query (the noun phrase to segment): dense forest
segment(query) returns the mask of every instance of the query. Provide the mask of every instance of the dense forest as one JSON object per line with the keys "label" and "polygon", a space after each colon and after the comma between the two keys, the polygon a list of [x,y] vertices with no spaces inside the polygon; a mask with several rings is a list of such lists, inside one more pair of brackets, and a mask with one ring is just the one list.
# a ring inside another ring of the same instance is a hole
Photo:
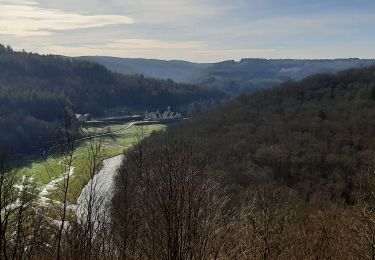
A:
{"label": "dense forest", "polygon": [[322,74],[310,77],[298,82],[289,82],[277,88],[248,96],[243,96],[205,116],[191,121],[182,126],[170,129],[166,136],[181,135],[185,138],[201,140],[202,146],[207,147],[214,158],[215,168],[224,173],[222,182],[241,188],[255,182],[268,182],[270,177],[295,188],[309,198],[318,192],[332,199],[344,199],[349,202],[353,175],[364,162],[372,156],[375,146],[374,134],[375,130],[375,66],[364,69],[355,69],[333,74]]}
{"label": "dense forest", "polygon": [[11,48],[0,45],[0,143],[6,143],[13,148],[15,152],[27,153],[49,145],[55,134],[56,127],[64,117],[64,107],[68,104],[73,113],[89,113],[93,115],[100,115],[107,109],[112,109],[125,106],[130,111],[134,110],[143,111],[147,109],[154,110],[170,106],[179,111],[185,111],[190,103],[200,101],[216,101],[225,97],[224,93],[215,89],[210,89],[184,84],[177,84],[169,80],[159,80],[149,79],[142,76],[125,76],[111,72],[101,65],[92,62],[69,59],[64,57],[48,55],[46,56],[23,52],[15,52]]}
{"label": "dense forest", "polygon": [[122,257],[132,259],[252,259],[375,259],[375,248],[374,163],[375,135],[375,67],[354,69],[334,74],[323,74],[309,77],[299,82],[289,82],[279,87],[249,96],[243,96],[203,116],[170,128],[165,133],[156,133],[133,148],[126,156],[117,178],[117,189],[113,204],[113,215],[116,227],[114,234],[120,245]]}

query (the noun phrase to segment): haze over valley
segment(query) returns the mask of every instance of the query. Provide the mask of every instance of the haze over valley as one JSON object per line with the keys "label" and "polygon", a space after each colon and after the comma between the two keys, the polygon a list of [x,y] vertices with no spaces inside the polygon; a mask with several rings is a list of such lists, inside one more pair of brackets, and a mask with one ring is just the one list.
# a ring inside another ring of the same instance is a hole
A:
{"label": "haze over valley", "polygon": [[201,86],[216,87],[233,95],[253,93],[263,89],[277,86],[284,82],[294,80],[300,80],[311,75],[321,73],[333,73],[351,68],[360,68],[370,66],[375,64],[375,60],[371,59],[364,60],[359,59],[309,60],[295,60],[291,59],[287,60],[257,59],[242,59],[237,62],[232,60],[215,63],[194,63],[183,61],[170,61],[139,59],[130,59],[110,57],[97,57],[82,57],[78,59],[93,61],[101,64],[105,66],[109,69],[127,75],[143,75],[147,77],[162,79],[173,79],[175,82],[197,84]]}

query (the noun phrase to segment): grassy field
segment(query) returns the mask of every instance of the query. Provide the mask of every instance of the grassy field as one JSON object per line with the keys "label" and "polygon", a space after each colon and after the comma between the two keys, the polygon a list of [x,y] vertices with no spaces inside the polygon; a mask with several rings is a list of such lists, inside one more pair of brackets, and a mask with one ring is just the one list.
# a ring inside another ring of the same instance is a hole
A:
{"label": "grassy field", "polygon": [[[86,129],[87,132],[98,133],[120,131],[102,138],[102,149],[99,158],[103,160],[121,154],[126,150],[133,146],[140,135],[145,137],[150,135],[154,131],[160,131],[165,129],[166,125],[156,124],[155,125],[137,126],[135,125],[125,130],[119,131],[127,126],[125,125],[112,125],[101,128],[94,128]],[[49,192],[47,196],[56,200],[61,201],[60,194],[62,182],[60,180],[68,170],[66,159],[60,155],[51,155],[48,159],[39,162],[35,162],[19,171],[20,176],[27,176],[32,178],[38,189],[42,190],[47,187],[49,188]],[[68,198],[69,202],[73,204],[75,203],[83,187],[90,180],[89,167],[90,163],[88,157],[90,145],[90,141],[87,140],[79,144],[75,150],[72,165],[75,168],[70,182]],[[51,183],[55,183],[55,188],[51,188]]]}

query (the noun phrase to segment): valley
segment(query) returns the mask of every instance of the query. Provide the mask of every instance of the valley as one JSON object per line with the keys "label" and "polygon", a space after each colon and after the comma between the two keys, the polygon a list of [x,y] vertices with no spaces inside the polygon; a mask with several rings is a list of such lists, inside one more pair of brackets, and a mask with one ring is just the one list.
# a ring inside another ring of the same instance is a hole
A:
{"label": "valley", "polygon": [[[11,223],[6,228],[7,241],[16,241],[13,234],[24,234],[20,241],[41,254],[55,255],[56,251],[77,260],[81,252],[95,253],[95,259],[116,258],[123,254],[125,259],[138,255],[147,255],[162,259],[185,259],[165,256],[172,253],[175,246],[163,243],[177,243],[182,254],[203,254],[202,260],[218,255],[223,259],[258,259],[268,253],[270,258],[303,259],[314,249],[316,256],[330,255],[334,259],[343,252],[352,256],[357,247],[366,249],[368,244],[355,230],[371,231],[374,212],[363,214],[373,203],[373,162],[375,118],[375,66],[309,76],[299,81],[288,81],[276,87],[259,84],[260,88],[250,95],[229,94],[221,88],[174,83],[170,80],[156,80],[137,75],[127,76],[116,74],[97,64],[14,52],[8,49],[4,55],[22,67],[0,72],[0,99],[7,100],[8,105],[0,104],[5,114],[0,120],[0,139],[9,146],[0,143],[0,187],[2,191],[0,223]],[[246,60],[231,65],[226,62],[218,66],[224,70],[215,74],[229,76],[225,70],[235,69],[240,83],[243,75],[257,81],[246,68],[243,72],[236,66],[265,61],[259,75],[271,81],[275,79],[267,70],[274,61]],[[52,80],[22,66],[36,62],[47,63],[39,68],[42,72],[53,65],[61,75]],[[324,236],[325,232],[339,235],[339,247],[328,246],[323,248],[313,242],[318,240],[333,246],[337,236]],[[344,60],[344,67],[355,62],[360,67],[370,61]],[[210,249],[195,247],[183,248],[183,244],[199,245],[208,244]],[[16,147],[17,156],[11,159],[9,145]],[[7,78],[9,73],[20,74],[17,80]],[[44,102],[53,104],[46,110],[38,105]],[[55,86],[56,81],[63,85],[64,95]],[[31,82],[32,91],[20,83]],[[156,238],[160,241],[152,246],[150,241]],[[24,97],[35,92],[25,103]],[[11,93],[7,84],[15,86]],[[87,95],[93,88],[99,91]],[[0,65],[8,64],[0,59]],[[301,69],[297,77],[304,75]],[[35,245],[34,240],[43,241]]]}
{"label": "valley", "polygon": [[[56,201],[61,201],[61,191],[64,181],[67,177],[67,172],[69,172],[70,178],[70,185],[68,197],[69,204],[75,204],[78,197],[82,189],[91,178],[89,171],[90,165],[89,150],[91,145],[100,139],[100,151],[96,151],[100,154],[98,160],[105,160],[122,154],[128,149],[132,147],[142,135],[142,138],[149,136],[153,131],[162,131],[167,127],[161,124],[141,125],[135,125],[133,122],[126,125],[118,124],[107,125],[102,127],[83,129],[86,134],[90,133],[91,137],[87,137],[82,140],[77,141],[77,146],[74,150],[71,163],[70,170],[68,170],[66,155],[59,155],[59,149],[54,149],[56,154],[51,154],[47,155],[47,159],[30,163],[30,165],[17,170],[20,177],[25,176],[30,179],[39,193],[40,197],[44,202],[49,199]],[[103,134],[104,130],[107,133]]]}
{"label": "valley", "polygon": [[305,260],[375,260],[375,32],[375,2],[371,0],[352,1],[332,0],[301,1],[289,0],[246,1],[242,0],[141,0],[77,0],[73,1],[41,0],[0,0],[0,260]]}

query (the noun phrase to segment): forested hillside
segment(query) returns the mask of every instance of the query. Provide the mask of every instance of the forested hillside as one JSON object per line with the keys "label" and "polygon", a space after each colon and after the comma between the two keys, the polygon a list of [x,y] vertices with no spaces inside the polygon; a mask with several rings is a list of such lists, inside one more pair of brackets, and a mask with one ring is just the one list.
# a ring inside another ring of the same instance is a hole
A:
{"label": "forested hillside", "polygon": [[271,88],[291,80],[300,80],[306,77],[319,73],[333,73],[352,68],[360,68],[375,65],[375,60],[357,59],[293,60],[295,59],[243,59],[240,61],[225,61],[217,63],[193,63],[182,61],[169,61],[142,59],[133,59],[109,57],[80,57],[80,59],[98,62],[111,70],[128,75],[142,74],[149,77],[165,79],[169,78],[178,82],[199,84],[203,86],[216,87],[226,91],[233,95],[253,93],[265,89]]}
{"label": "forested hillside", "polygon": [[206,69],[201,70],[200,74],[195,76],[195,82],[208,86],[218,86],[233,94],[252,93],[278,85],[291,80],[300,80],[306,77],[319,73],[332,73],[352,68],[361,68],[375,64],[375,60],[346,59],[322,60],[299,60],[287,59],[283,60],[253,59],[243,59],[239,62],[231,61],[227,61],[214,64]]}
{"label": "forested hillside", "polygon": [[346,71],[335,74],[323,74],[310,77],[298,82],[287,83],[279,87],[248,96],[242,96],[235,100],[198,119],[194,119],[180,126],[170,128],[164,135],[198,140],[203,149],[207,149],[213,160],[213,166],[225,174],[221,176],[223,183],[239,188],[245,187],[255,182],[267,182],[271,179],[276,179],[299,190],[307,199],[316,192],[322,193],[331,198],[350,200],[351,178],[365,160],[371,157],[375,147],[375,66],[367,69],[359,69]]}
{"label": "forested hillside", "polygon": [[141,75],[158,79],[171,79],[177,82],[186,83],[191,83],[195,74],[196,76],[203,69],[207,68],[213,64],[209,64],[193,63],[185,61],[167,61],[151,59],[138,59],[124,58],[96,56],[87,56],[85,57],[79,57],[79,59],[91,61],[96,62],[105,66],[109,69],[116,72],[121,73],[125,75]]}
{"label": "forested hillside", "polygon": [[[221,257],[225,259],[370,259],[375,256],[372,241],[368,239],[375,226],[374,193],[375,105],[375,66],[364,69],[354,69],[334,74],[323,74],[310,77],[298,82],[290,82],[279,87],[249,96],[242,96],[206,115],[169,129],[164,133],[156,134],[142,142],[128,153],[118,176],[116,196],[114,200],[114,217],[121,228],[117,233],[130,245],[125,254],[150,254],[163,258],[167,254],[175,253]],[[140,247],[152,239],[157,241],[153,247]],[[207,248],[198,247],[202,241],[207,244]],[[173,237],[173,243],[169,244],[168,237]],[[120,230],[127,230],[126,234]]]}
{"label": "forested hillside", "polygon": [[5,142],[18,152],[27,152],[39,147],[43,147],[55,134],[55,127],[63,117],[64,107],[67,103],[74,113],[88,113],[99,116],[104,110],[119,107],[125,107],[131,110],[159,109],[171,106],[178,110],[186,109],[190,102],[202,100],[218,100],[224,97],[223,93],[214,89],[204,89],[192,85],[176,84],[169,80],[159,80],[149,79],[142,76],[125,76],[111,72],[101,65],[85,61],[79,61],[52,55],[45,56],[23,52],[15,52],[9,47],[0,46],[0,142]]}

